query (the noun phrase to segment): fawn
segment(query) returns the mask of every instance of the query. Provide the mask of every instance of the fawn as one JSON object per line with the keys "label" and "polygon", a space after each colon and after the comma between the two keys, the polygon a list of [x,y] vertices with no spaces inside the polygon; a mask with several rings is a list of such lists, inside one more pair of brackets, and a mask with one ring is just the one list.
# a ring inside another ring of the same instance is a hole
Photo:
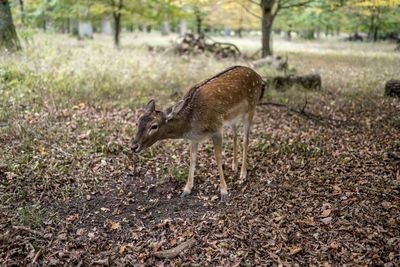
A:
{"label": "fawn", "polygon": [[255,113],[256,105],[263,95],[264,85],[261,77],[253,70],[247,67],[239,66],[233,66],[214,76],[190,88],[181,101],[163,111],[155,110],[155,100],[150,100],[146,106],[144,114],[139,118],[138,129],[133,142],[132,151],[136,153],[153,145],[156,141],[169,138],[174,139],[190,139],[190,163],[188,179],[181,197],[190,194],[193,187],[194,173],[199,142],[210,137],[213,141],[220,180],[221,201],[225,199],[228,194],[222,167],[222,148],[223,126],[230,126],[233,132],[233,158],[232,167],[235,172],[238,168],[237,155],[237,123],[242,118],[244,131],[243,144],[243,153],[240,179],[246,178],[246,161],[250,128]]}

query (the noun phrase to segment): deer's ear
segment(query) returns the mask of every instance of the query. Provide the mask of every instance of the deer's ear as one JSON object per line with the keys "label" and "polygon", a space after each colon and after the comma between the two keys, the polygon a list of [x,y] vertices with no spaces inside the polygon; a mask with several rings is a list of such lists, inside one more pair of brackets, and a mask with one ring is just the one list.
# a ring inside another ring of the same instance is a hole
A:
{"label": "deer's ear", "polygon": [[155,103],[154,99],[151,99],[147,104],[145,108],[146,111],[149,112],[153,112],[155,109]]}
{"label": "deer's ear", "polygon": [[183,108],[185,102],[183,99],[176,104],[170,108],[168,108],[165,112],[165,116],[167,121],[171,119]]}

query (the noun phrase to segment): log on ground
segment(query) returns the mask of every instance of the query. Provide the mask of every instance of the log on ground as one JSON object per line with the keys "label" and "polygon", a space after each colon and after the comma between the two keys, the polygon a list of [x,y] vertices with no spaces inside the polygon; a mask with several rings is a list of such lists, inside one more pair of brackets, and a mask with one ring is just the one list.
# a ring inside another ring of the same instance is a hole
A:
{"label": "log on ground", "polygon": [[273,87],[278,90],[282,90],[290,87],[294,85],[298,85],[304,87],[302,88],[308,89],[321,90],[322,80],[320,75],[318,74],[308,74],[310,75],[296,76],[292,75],[288,76],[286,76],[266,77],[266,84],[271,87]]}
{"label": "log on ground", "polygon": [[385,94],[388,96],[395,96],[400,97],[400,80],[398,80],[392,79],[388,81],[385,86]]}

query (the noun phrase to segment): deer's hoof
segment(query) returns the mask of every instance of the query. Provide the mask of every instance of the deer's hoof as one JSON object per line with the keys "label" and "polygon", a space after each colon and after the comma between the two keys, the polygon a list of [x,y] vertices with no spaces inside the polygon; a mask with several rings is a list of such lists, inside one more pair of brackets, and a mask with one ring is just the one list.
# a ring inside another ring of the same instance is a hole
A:
{"label": "deer's hoof", "polygon": [[228,199],[229,195],[228,197],[228,194],[224,194],[222,195],[221,196],[221,201],[225,201],[224,200]]}
{"label": "deer's hoof", "polygon": [[180,196],[182,198],[183,198],[191,193],[183,192],[182,193]]}

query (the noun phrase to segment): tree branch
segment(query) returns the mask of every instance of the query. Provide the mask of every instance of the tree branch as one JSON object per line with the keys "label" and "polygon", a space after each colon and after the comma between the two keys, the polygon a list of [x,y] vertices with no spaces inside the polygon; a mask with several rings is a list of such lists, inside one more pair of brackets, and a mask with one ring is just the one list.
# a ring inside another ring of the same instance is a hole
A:
{"label": "tree branch", "polygon": [[250,10],[249,11],[248,6],[247,8],[244,4],[238,3],[241,7],[245,9],[248,13],[258,18],[259,19],[260,19],[262,18],[258,15],[254,13]]}
{"label": "tree branch", "polygon": [[[281,9],[285,9],[295,7],[300,7],[305,6],[310,3],[314,1],[313,0],[309,0],[307,1],[302,2],[295,4],[285,5],[281,5]],[[281,1],[278,2],[281,3]]]}
{"label": "tree branch", "polygon": [[250,0],[248,1],[252,3],[260,6],[262,4],[259,2],[257,2],[253,0]]}

